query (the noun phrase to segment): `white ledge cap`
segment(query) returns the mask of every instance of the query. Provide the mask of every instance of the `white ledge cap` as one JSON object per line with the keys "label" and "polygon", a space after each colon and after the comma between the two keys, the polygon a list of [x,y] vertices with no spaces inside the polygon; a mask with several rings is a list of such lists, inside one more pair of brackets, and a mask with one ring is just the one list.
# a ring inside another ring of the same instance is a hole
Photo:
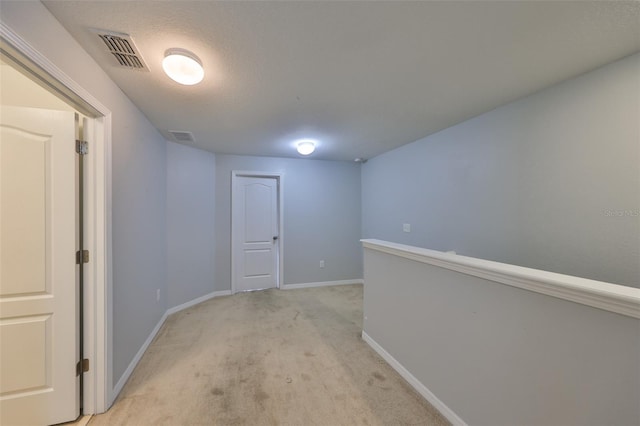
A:
{"label": "white ledge cap", "polygon": [[374,239],[362,239],[363,248],[370,249],[421,262],[519,288],[563,299],[620,314],[640,319],[640,288],[626,286],[508,264],[459,255],[452,253],[433,250]]}

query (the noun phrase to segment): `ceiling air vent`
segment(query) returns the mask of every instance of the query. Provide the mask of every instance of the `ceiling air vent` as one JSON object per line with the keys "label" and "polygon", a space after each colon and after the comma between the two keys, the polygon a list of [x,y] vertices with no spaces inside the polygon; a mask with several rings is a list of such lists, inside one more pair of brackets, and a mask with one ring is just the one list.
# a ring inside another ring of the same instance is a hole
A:
{"label": "ceiling air vent", "polygon": [[169,130],[169,133],[172,135],[176,142],[196,142],[192,133],[187,131],[175,131]]}
{"label": "ceiling air vent", "polygon": [[115,60],[114,64],[122,68],[143,71],[149,71],[149,70],[142,57],[130,36],[127,34],[112,32],[101,30],[93,30],[103,42],[103,46],[105,47]]}

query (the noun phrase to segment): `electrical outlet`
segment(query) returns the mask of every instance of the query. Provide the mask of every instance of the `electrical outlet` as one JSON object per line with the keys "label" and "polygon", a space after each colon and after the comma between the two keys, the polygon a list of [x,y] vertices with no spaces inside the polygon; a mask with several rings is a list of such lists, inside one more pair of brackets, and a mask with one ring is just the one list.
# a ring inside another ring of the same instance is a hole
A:
{"label": "electrical outlet", "polygon": [[325,262],[326,261],[322,260],[318,263],[320,263],[320,268],[324,268],[325,266]]}
{"label": "electrical outlet", "polygon": [[403,231],[408,233],[411,232],[411,225],[407,223],[406,223],[404,224],[403,225]]}
{"label": "electrical outlet", "polygon": [[156,301],[159,302],[160,300],[160,289],[157,289],[156,294]]}

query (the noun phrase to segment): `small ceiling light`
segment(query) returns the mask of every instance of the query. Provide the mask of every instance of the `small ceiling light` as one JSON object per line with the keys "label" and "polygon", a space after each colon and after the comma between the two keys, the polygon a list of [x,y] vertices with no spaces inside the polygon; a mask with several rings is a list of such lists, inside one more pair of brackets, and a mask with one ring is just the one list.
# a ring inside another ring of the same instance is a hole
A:
{"label": "small ceiling light", "polygon": [[179,83],[185,85],[193,85],[201,82],[204,77],[204,70],[198,57],[185,49],[173,48],[165,51],[165,57],[162,63],[163,69],[170,78]]}
{"label": "small ceiling light", "polygon": [[297,142],[297,150],[299,154],[304,155],[309,155],[314,152],[315,148],[315,143],[313,140],[305,139],[306,140],[301,140]]}

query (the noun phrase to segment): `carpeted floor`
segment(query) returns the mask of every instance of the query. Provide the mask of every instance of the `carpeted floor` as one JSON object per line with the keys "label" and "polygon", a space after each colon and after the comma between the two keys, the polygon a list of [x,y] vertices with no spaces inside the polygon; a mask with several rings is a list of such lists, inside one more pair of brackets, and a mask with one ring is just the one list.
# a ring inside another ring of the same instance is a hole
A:
{"label": "carpeted floor", "polygon": [[106,413],[92,418],[90,426],[115,425],[444,425],[449,423],[418,394],[361,339],[362,321],[362,285],[339,286],[283,291],[275,290],[247,293],[213,299],[178,313],[169,318],[144,356],[112,408]]}

